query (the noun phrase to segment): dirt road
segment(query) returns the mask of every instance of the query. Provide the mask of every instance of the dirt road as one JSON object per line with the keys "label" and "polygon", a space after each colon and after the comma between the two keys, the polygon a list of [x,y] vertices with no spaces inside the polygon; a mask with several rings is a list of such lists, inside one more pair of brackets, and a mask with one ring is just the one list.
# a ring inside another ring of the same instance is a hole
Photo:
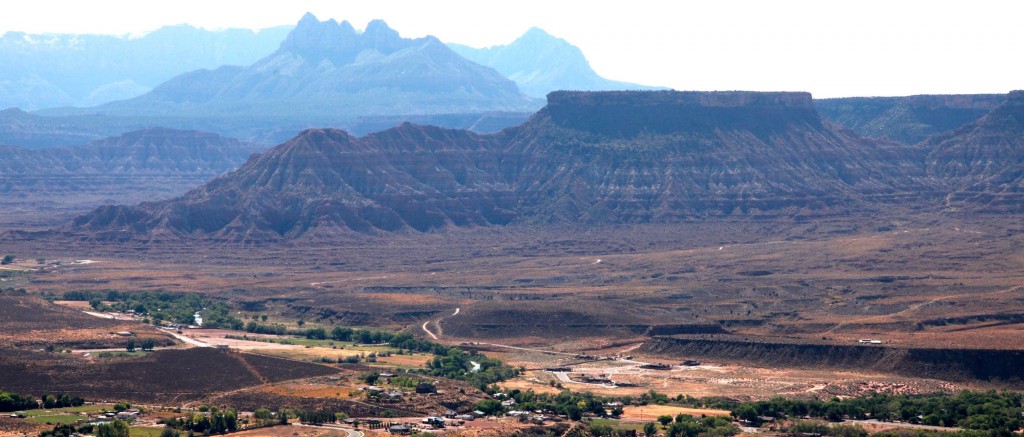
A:
{"label": "dirt road", "polygon": [[175,331],[166,329],[161,329],[161,331],[171,335],[177,339],[188,344],[198,347],[202,347],[207,348],[213,347],[211,344],[199,341],[181,334],[179,334]]}

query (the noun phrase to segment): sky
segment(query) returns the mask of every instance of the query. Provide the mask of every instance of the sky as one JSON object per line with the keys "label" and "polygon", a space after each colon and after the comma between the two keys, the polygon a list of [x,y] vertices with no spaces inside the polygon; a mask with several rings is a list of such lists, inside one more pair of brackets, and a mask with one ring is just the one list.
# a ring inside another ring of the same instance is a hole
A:
{"label": "sky", "polygon": [[383,19],[404,37],[436,36],[443,41],[482,47],[509,43],[531,27],[538,27],[581,48],[595,70],[605,78],[685,90],[811,91],[816,97],[875,96],[933,94],[1003,93],[1024,87],[1024,1],[808,0],[629,1],[509,0],[293,0],[289,1],[181,0],[165,1],[143,0],[0,0],[0,32],[132,34],[183,23],[209,29],[242,28],[256,29],[296,23],[307,10],[321,19],[347,20],[359,29],[372,19]]}

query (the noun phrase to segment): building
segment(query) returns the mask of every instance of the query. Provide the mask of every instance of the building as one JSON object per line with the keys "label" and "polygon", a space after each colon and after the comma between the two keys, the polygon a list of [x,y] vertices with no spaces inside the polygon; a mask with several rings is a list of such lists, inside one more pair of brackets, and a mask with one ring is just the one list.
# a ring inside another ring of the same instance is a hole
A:
{"label": "building", "polygon": [[411,434],[411,428],[405,425],[393,425],[389,427],[388,431],[393,434],[406,435]]}
{"label": "building", "polygon": [[139,412],[138,410],[125,410],[127,411],[122,411],[116,414],[116,418],[122,420],[133,420],[138,418]]}

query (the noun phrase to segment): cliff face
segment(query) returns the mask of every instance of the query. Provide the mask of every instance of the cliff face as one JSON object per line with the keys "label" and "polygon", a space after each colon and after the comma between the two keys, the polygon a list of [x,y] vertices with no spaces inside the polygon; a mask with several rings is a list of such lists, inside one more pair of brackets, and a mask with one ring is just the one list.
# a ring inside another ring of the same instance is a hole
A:
{"label": "cliff face", "polygon": [[820,121],[807,93],[689,92],[559,92],[549,95],[549,105],[520,126],[489,135],[407,124],[358,139],[336,130],[308,130],[230,173],[171,201],[130,207],[112,207],[79,217],[70,228],[87,231],[122,229],[145,233],[156,231],[227,238],[290,238],[302,235],[360,232],[426,231],[448,227],[501,225],[511,223],[647,223],[733,215],[814,215],[839,213],[871,201],[898,199],[920,191],[917,183],[923,171],[913,149],[893,143],[863,140]]}
{"label": "cliff face", "polygon": [[521,127],[507,130],[510,151],[515,153],[505,165],[516,165],[517,183],[526,215],[538,220],[582,220],[596,222],[654,222],[729,215],[826,215],[864,203],[865,198],[895,198],[916,190],[920,169],[914,150],[889,143],[865,140],[822,123],[807,93],[684,92],[608,93],[551,93],[549,105]]}
{"label": "cliff face", "polygon": [[924,95],[901,97],[880,97],[823,99],[815,101],[815,105],[824,119],[849,128],[859,135],[874,138],[886,138],[908,144],[915,144],[933,135],[948,131],[977,120],[1004,102],[1007,96],[996,94],[982,95]]}
{"label": "cliff face", "polygon": [[919,145],[927,153],[926,166],[928,175],[943,185],[949,194],[946,199],[948,205],[959,207],[967,205],[979,206],[990,211],[1024,212],[1024,91],[1013,91],[1007,97],[1006,102],[978,120],[953,131],[930,138]]}
{"label": "cliff face", "polygon": [[713,360],[725,360],[761,366],[809,368],[821,367],[888,372],[910,376],[935,378],[958,381],[969,380],[996,381],[1020,387],[1024,385],[1019,369],[1024,368],[1024,351],[979,349],[943,349],[903,348],[880,346],[763,342],[724,338],[705,339],[694,336],[679,336],[675,337],[655,337],[645,342],[641,351],[674,358],[697,358]]}

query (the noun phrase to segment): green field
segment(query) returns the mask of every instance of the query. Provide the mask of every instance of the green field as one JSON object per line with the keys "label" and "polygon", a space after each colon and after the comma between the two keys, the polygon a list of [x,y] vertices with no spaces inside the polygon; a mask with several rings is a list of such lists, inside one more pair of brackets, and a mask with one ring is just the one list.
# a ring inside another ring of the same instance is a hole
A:
{"label": "green field", "polygon": [[28,410],[24,412],[27,417],[52,416],[78,414],[76,413],[86,412],[90,413],[102,411],[112,408],[112,405],[108,404],[90,404],[74,407],[61,408],[51,409],[42,409]]}
{"label": "green field", "polygon": [[[584,419],[584,421],[595,425],[603,425],[611,427],[618,430],[635,430],[642,433],[644,425],[643,423],[624,423],[618,420],[598,418],[591,419]],[[663,428],[659,425],[658,429],[660,430]]]}
{"label": "green field", "polygon": [[79,415],[61,414],[56,415],[43,415],[28,417],[25,420],[29,422],[55,424],[70,424],[78,422],[80,420],[88,420],[88,417]]}
{"label": "green field", "polygon": [[80,420],[87,420],[90,418],[78,414],[83,412],[92,413],[103,411],[112,407],[108,404],[91,404],[74,407],[52,409],[43,409],[29,410],[25,411],[26,421],[38,423],[65,424],[69,424],[74,423]]}
{"label": "green field", "polygon": [[129,435],[132,437],[159,437],[164,429],[163,427],[133,427],[135,426],[129,428]]}

